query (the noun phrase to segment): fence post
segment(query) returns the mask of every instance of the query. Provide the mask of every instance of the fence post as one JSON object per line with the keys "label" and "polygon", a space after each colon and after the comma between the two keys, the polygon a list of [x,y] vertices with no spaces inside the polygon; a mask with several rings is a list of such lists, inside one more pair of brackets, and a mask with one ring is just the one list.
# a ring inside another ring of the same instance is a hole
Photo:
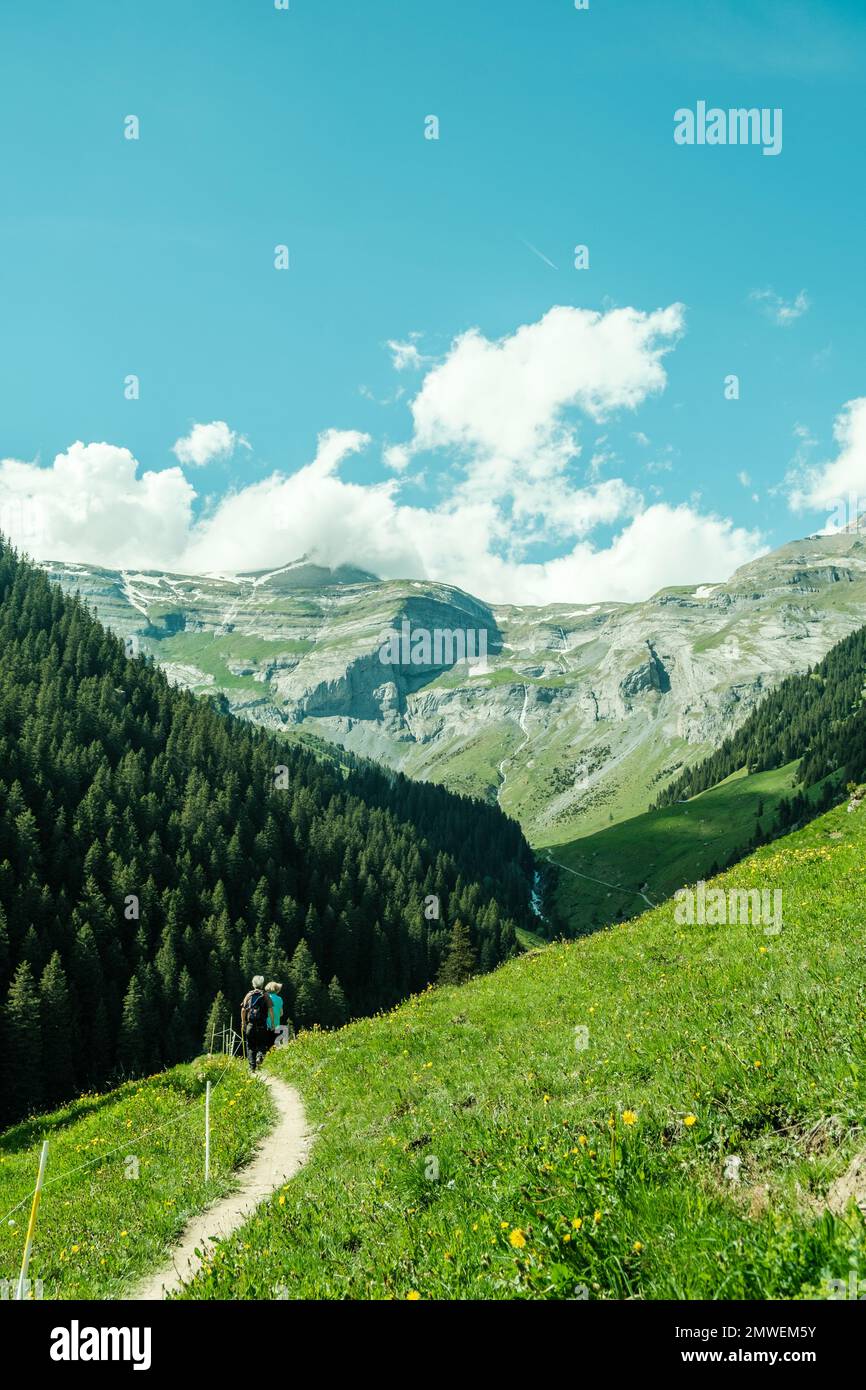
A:
{"label": "fence post", "polygon": [[210,1160],[210,1106],[211,1084],[208,1080],[206,1086],[205,1127],[205,1183],[209,1182]]}
{"label": "fence post", "polygon": [[47,1160],[48,1146],[48,1141],[44,1140],[42,1147],[37,1180],[26,1237],[19,1280],[16,1295],[16,1300],[23,1300],[25,1287],[27,1280],[31,1252],[37,1214],[40,1202],[44,1173]]}

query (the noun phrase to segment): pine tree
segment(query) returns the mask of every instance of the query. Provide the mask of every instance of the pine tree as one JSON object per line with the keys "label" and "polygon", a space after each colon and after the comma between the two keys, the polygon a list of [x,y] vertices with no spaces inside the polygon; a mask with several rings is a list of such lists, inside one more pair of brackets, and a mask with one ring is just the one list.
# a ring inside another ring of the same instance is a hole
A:
{"label": "pine tree", "polygon": [[5,1004],[3,1023],[3,1067],[5,1078],[6,1118],[15,1118],[37,1111],[43,1102],[41,1015],[35,981],[28,963],[23,961],[15,973]]}
{"label": "pine tree", "polygon": [[75,1082],[74,1059],[79,1056],[77,1021],[73,1013],[71,997],[59,953],[55,951],[44,971],[40,983],[42,1047],[44,1062],[43,1073],[44,1077],[43,1098],[46,1105],[53,1106],[73,1093]]}
{"label": "pine tree", "polygon": [[150,1044],[144,1034],[147,1017],[147,1008],[144,992],[138,981],[137,976],[133,975],[124,999],[120,1035],[118,1045],[118,1060],[125,1074],[129,1076],[137,1076],[146,1071]]}
{"label": "pine tree", "polygon": [[446,954],[438,975],[438,983],[446,985],[460,985],[471,977],[476,968],[476,958],[469,931],[460,919],[456,919],[452,928]]}
{"label": "pine tree", "polygon": [[293,988],[294,1004],[294,1020],[296,1027],[310,1027],[314,1024],[322,1022],[323,1009],[322,988],[316,965],[305,941],[301,940],[293,956],[289,973]]}
{"label": "pine tree", "polygon": [[328,984],[327,997],[326,1021],[330,1027],[335,1028],[341,1027],[348,1019],[348,1008],[345,995],[338,979],[335,975]]}
{"label": "pine tree", "polygon": [[220,991],[216,994],[208,1014],[205,1029],[203,1044],[203,1052],[221,1051],[223,1043],[223,1032],[231,1026],[231,1011],[224,994]]}

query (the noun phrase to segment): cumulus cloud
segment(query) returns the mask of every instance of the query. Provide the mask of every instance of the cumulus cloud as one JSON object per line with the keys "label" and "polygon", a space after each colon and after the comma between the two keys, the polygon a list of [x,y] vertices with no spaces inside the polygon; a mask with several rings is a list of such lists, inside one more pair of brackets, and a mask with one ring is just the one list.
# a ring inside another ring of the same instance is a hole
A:
{"label": "cumulus cloud", "polygon": [[250,448],[246,439],[231,429],[225,421],[217,420],[207,424],[195,423],[188,434],[178,439],[173,446],[173,450],[180,463],[195,466],[202,466],[212,461],[229,458],[238,444]]}
{"label": "cumulus cloud", "polygon": [[168,566],[183,552],[192,518],[192,505],[195,493],[178,466],[137,476],[138,464],[129,450],[106,443],[77,442],[56,457],[51,467],[10,459],[0,461],[0,529],[35,558],[82,561],[109,567],[140,565]]}
{"label": "cumulus cloud", "polygon": [[[789,497],[790,507],[795,511],[824,508],[837,509],[851,498],[866,499],[866,397],[859,397],[846,403],[835,420],[833,432],[839,450],[834,459],[795,472]],[[807,430],[803,436],[813,444]]]}
{"label": "cumulus cloud", "polygon": [[[640,497],[621,480],[610,480],[594,488],[575,490],[564,501],[563,531],[581,537],[566,555],[543,563],[517,558],[528,542],[511,546],[511,525],[493,499],[450,498],[433,508],[401,504],[397,479],[374,485],[347,482],[339,477],[338,462],[367,444],[366,437],[353,432],[332,432],[322,437],[316,461],[290,476],[276,475],[225,500],[195,534],[184,565],[194,571],[275,566],[306,552],[326,566],[353,563],[387,578],[428,578],[456,585],[491,601],[519,603],[590,602],[602,599],[637,600],[669,584],[720,580],[761,551],[761,535],[734,527],[730,521],[700,514],[693,506],[652,505],[631,518],[622,514],[642,503]],[[623,519],[622,529],[607,546],[595,546],[588,537],[593,527]]]}
{"label": "cumulus cloud", "polygon": [[[681,506],[652,502],[624,478],[599,476],[618,463],[595,426],[617,411],[632,411],[667,383],[663,359],[683,330],[683,308],[675,305],[648,314],[629,308],[601,313],[561,307],[493,342],[474,329],[457,338],[442,360],[427,369],[410,404],[409,438],[385,449],[381,481],[358,482],[341,476],[347,459],[372,445],[367,433],[331,429],[320,435],[314,459],[292,473],[280,472],[230,492],[194,516],[195,492],[178,468],[141,475],[129,451],[107,445],[75,445],[50,468],[8,461],[0,469],[0,494],[51,498],[50,521],[34,553],[43,558],[69,558],[125,568],[144,565],[191,573],[236,571],[278,566],[306,554],[325,565],[356,564],[387,578],[431,579],[454,584],[493,602],[538,603],[641,599],[664,585],[718,581],[761,550],[762,537],[703,511],[698,497]],[[427,481],[424,504],[407,500],[419,476],[407,466],[422,453]],[[194,428],[187,440],[189,463],[200,464],[208,446],[195,443],[196,430],[229,429],[222,421]],[[590,458],[583,460],[581,429],[592,425]]]}
{"label": "cumulus cloud", "polygon": [[507,337],[492,342],[474,328],[458,338],[444,361],[427,374],[412,404],[415,450],[452,447],[491,457],[525,462],[543,456],[545,462],[577,447],[573,430],[563,421],[566,408],[576,407],[597,421],[616,409],[634,409],[650,394],[661,390],[667,382],[661,360],[683,330],[683,306],[676,304],[649,314],[629,308],[602,313],[566,306],[555,306],[536,323],[523,326]]}
{"label": "cumulus cloud", "polygon": [[749,297],[754,301],[760,303],[764,311],[778,326],[785,327],[790,326],[810,308],[810,300],[805,290],[801,290],[792,301],[787,301],[771,289],[752,291]]}

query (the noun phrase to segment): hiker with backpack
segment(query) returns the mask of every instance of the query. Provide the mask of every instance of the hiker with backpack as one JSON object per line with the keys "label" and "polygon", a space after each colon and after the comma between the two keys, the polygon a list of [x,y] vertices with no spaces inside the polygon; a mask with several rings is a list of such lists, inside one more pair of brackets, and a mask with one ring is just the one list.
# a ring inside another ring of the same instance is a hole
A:
{"label": "hiker with backpack", "polygon": [[264,976],[259,975],[252,977],[252,987],[241,1003],[241,1024],[250,1070],[254,1073],[270,1045],[273,1026],[273,1006],[270,998],[264,989]]}

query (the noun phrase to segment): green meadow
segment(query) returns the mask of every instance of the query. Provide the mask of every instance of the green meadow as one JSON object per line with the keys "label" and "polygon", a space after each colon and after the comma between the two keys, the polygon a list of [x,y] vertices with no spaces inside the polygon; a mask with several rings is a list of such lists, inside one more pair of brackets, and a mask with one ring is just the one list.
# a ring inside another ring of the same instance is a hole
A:
{"label": "green meadow", "polygon": [[[556,909],[572,933],[634,915],[646,906],[638,891],[642,888],[651,902],[661,902],[679,887],[720,869],[734,852],[748,847],[758,827],[769,833],[780,799],[792,796],[798,763],[794,762],[780,768],[747,775],[744,769],[690,800],[638,815],[589,836],[539,852],[561,866],[556,892]],[[822,789],[822,782],[808,793],[816,799]]]}
{"label": "green meadow", "polygon": [[592,936],[534,951],[463,987],[431,990],[391,1012],[329,1033],[309,1032],[269,1064],[300,1091],[318,1134],[308,1166],[229,1241],[182,1296],[218,1299],[270,1298],[279,1288],[298,1298],[499,1299],[792,1299],[828,1296],[827,1279],[866,1274],[864,1223],[854,1202],[830,1210],[832,1185],[863,1145],[866,991],[862,936],[866,815],[839,808],[749,857],[715,882],[722,887],[783,889],[784,926],[779,936],[766,936],[761,926],[679,927],[671,903]]}
{"label": "green meadow", "polygon": [[[272,1126],[274,1111],[267,1088],[249,1079],[242,1064],[220,1057],[181,1066],[102,1095],[86,1095],[55,1112],[29,1119],[0,1136],[0,1279],[17,1281],[42,1141],[49,1140],[48,1159],[30,1266],[31,1285],[41,1280],[44,1299],[97,1299],[118,1297],[143,1274],[159,1266],[177,1240],[189,1218],[234,1187],[237,1168],[250,1158],[257,1140]],[[206,1080],[212,1082],[210,1182],[204,1182],[204,1100]]]}

